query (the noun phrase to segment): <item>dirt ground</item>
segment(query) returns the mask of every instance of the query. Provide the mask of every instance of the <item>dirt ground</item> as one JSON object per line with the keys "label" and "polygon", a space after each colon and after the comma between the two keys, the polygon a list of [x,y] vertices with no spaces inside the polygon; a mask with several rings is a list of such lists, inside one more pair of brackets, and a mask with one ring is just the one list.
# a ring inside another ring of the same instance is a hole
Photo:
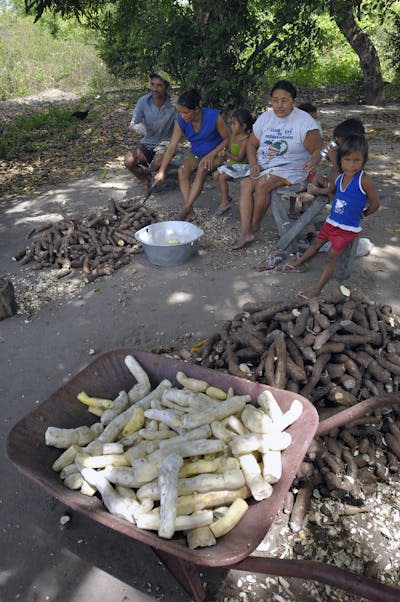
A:
{"label": "dirt ground", "polygon": [[[218,328],[223,320],[231,318],[247,302],[267,302],[292,299],[295,293],[306,288],[319,272],[324,260],[322,253],[313,260],[311,270],[303,274],[287,274],[276,271],[258,273],[253,267],[275,248],[277,233],[270,214],[266,216],[263,228],[256,242],[244,250],[233,252],[229,248],[239,229],[238,186],[232,185],[233,213],[220,219],[212,215],[219,199],[212,180],[208,181],[197,205],[195,221],[204,231],[198,255],[182,266],[162,268],[151,265],[144,255],[135,256],[133,262],[110,276],[86,284],[78,271],[64,281],[57,281],[50,272],[35,272],[13,260],[14,254],[26,245],[28,231],[59,217],[59,208],[76,213],[105,205],[108,199],[132,198],[140,194],[138,186],[121,167],[105,167],[76,180],[42,188],[32,195],[5,196],[0,205],[0,249],[1,275],[12,279],[20,309],[18,314],[0,322],[0,397],[2,406],[1,435],[4,453],[7,435],[12,426],[81,369],[104,352],[123,347],[160,351],[178,355]],[[0,459],[3,485],[0,500],[2,550],[0,592],[1,599],[31,602],[86,602],[93,598],[115,602],[162,600],[168,602],[185,602],[189,599],[148,548],[75,514],[68,529],[60,529],[59,519],[67,509],[15,469],[3,453]],[[400,313],[398,269],[399,262],[400,211],[398,197],[400,178],[400,107],[396,105],[382,107],[323,105],[319,112],[327,137],[335,124],[350,116],[360,117],[366,126],[370,147],[369,170],[378,188],[382,204],[380,211],[366,220],[364,234],[375,247],[368,256],[357,258],[347,285],[362,288],[373,300],[391,305],[396,313]],[[212,600],[219,602],[246,600],[306,601],[357,600],[334,589],[293,579],[263,578],[235,571],[209,570],[203,573]],[[148,206],[157,211],[161,219],[170,219],[180,206],[179,191],[171,181],[149,199]],[[396,555],[400,546],[398,523],[395,528]],[[325,557],[323,561],[334,562],[335,558]]]}

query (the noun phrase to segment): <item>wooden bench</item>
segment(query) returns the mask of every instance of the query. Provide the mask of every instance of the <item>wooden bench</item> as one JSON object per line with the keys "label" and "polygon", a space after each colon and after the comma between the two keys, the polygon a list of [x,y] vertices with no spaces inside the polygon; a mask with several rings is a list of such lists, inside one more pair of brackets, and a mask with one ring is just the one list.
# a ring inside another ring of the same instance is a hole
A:
{"label": "wooden bench", "polygon": [[[316,217],[322,212],[329,200],[327,196],[317,196],[304,213],[295,221],[289,219],[287,209],[281,195],[290,196],[295,196],[297,187],[293,185],[278,188],[272,191],[271,198],[271,210],[280,236],[277,245],[280,250],[287,251],[291,253],[295,253],[299,251],[299,239],[301,234],[307,226],[311,224]],[[340,258],[335,269],[334,277],[338,282],[342,282],[350,275],[353,263],[356,256],[358,241],[356,238],[346,249]]]}

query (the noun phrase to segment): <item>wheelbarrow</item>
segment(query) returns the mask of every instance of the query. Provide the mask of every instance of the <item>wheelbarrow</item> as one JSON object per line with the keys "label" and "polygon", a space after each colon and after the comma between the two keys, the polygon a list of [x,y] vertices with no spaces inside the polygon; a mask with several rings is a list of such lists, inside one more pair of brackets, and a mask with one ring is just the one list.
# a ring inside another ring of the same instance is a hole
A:
{"label": "wheelbarrow", "polygon": [[[197,567],[222,567],[273,575],[287,576],[319,581],[378,602],[400,602],[400,590],[341,568],[315,561],[257,557],[251,555],[266,535],[283,503],[313,438],[381,407],[387,407],[400,401],[400,394],[389,394],[364,401],[321,422],[312,403],[300,395],[171,358],[132,349],[118,349],[106,353],[89,365],[14,426],[7,438],[7,454],[18,470],[68,507],[120,533],[150,546],[185,590],[198,602],[203,602],[207,596]],[[211,384],[226,390],[231,386],[237,394],[249,394],[254,401],[263,390],[270,389],[284,412],[289,408],[294,398],[299,399],[303,405],[303,414],[288,430],[292,437],[292,444],[282,453],[282,479],[273,486],[273,495],[265,501],[249,501],[249,509],[235,528],[217,541],[216,546],[190,550],[179,536],[170,540],[159,538],[156,533],[139,529],[126,521],[108,513],[98,497],[88,497],[66,488],[51,467],[61,450],[45,447],[44,435],[48,426],[71,428],[96,421],[75,398],[83,390],[94,396],[114,399],[122,389],[129,390],[135,383],[123,360],[128,354],[133,355],[149,375],[153,387],[166,378],[176,384],[175,374],[180,370],[193,377],[206,380]]]}

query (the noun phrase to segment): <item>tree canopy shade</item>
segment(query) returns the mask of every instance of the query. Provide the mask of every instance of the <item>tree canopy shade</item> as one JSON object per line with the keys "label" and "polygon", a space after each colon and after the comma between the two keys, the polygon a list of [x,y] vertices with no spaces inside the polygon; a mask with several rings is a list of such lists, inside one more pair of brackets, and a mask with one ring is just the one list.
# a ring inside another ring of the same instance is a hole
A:
{"label": "tree canopy shade", "polygon": [[[121,75],[135,75],[151,71],[158,64],[171,74],[181,87],[196,85],[201,89],[204,101],[229,108],[244,105],[254,106],[254,93],[268,66],[276,65],[281,69],[296,65],[316,42],[314,38],[316,32],[315,23],[308,11],[295,9],[295,18],[289,18],[282,2],[272,3],[275,11],[263,12],[258,2],[251,3],[245,0],[205,0],[179,4],[168,0],[126,0],[99,24],[104,36],[100,49],[101,55],[113,71]],[[302,37],[303,53],[294,43]]]}
{"label": "tree canopy shade", "polygon": [[195,85],[201,88],[204,102],[228,108],[246,105],[254,107],[253,91],[258,89],[261,81],[265,84],[264,72],[272,66],[283,73],[288,69],[308,64],[315,53],[322,49],[322,42],[318,27],[318,15],[327,11],[336,22],[340,30],[359,58],[364,80],[364,91],[367,102],[380,102],[383,89],[383,80],[378,54],[363,24],[365,15],[379,20],[396,0],[316,0],[293,2],[289,0],[274,0],[267,3],[263,0],[99,0],[24,0],[27,8],[38,20],[47,9],[65,16],[86,17],[101,33],[99,51],[111,71],[118,75],[141,77],[157,67],[165,69],[181,87]]}

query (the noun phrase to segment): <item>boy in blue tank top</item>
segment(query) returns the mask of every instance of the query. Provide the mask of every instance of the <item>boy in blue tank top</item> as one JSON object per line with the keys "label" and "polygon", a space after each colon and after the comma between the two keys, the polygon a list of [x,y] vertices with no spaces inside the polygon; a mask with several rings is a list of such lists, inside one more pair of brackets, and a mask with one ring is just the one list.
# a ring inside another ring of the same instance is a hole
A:
{"label": "boy in blue tank top", "polygon": [[305,271],[305,262],[316,254],[326,241],[331,241],[331,247],[327,255],[327,261],[318,282],[308,291],[297,293],[300,299],[307,299],[319,296],[323,288],[332,277],[338,260],[345,249],[361,232],[361,219],[372,214],[377,211],[380,205],[376,189],[369,174],[363,170],[368,158],[368,145],[366,140],[363,136],[353,135],[344,139],[338,149],[337,156],[337,177],[330,184],[329,196],[333,198],[329,215],[313,243],[294,263],[283,265],[283,271],[290,272],[300,272]]}

